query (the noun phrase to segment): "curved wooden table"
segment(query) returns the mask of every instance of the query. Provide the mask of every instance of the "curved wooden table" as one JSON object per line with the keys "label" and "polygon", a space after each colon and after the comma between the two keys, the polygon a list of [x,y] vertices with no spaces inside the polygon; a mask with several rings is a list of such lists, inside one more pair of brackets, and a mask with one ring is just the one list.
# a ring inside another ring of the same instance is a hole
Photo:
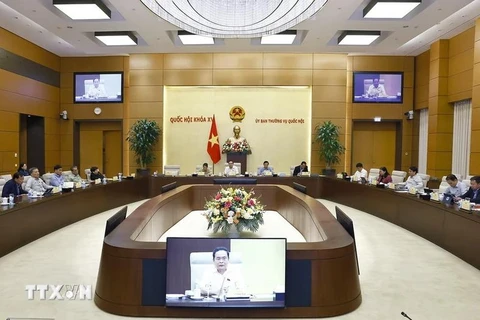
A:
{"label": "curved wooden table", "polygon": [[268,317],[275,318],[326,317],[348,313],[356,309],[361,303],[361,294],[357,269],[353,240],[324,206],[314,199],[288,187],[275,185],[255,185],[255,192],[262,195],[262,201],[269,209],[278,211],[281,215],[303,234],[307,243],[287,243],[286,309],[235,309],[181,308],[165,307],[166,253],[166,243],[157,241],[163,233],[193,210],[203,209],[205,198],[209,198],[219,189],[219,185],[186,185],[164,194],[155,197],[145,203],[136,210],[116,229],[105,238],[102,253],[95,295],[95,302],[100,309],[111,313],[128,316],[185,317],[232,317],[237,318]]}

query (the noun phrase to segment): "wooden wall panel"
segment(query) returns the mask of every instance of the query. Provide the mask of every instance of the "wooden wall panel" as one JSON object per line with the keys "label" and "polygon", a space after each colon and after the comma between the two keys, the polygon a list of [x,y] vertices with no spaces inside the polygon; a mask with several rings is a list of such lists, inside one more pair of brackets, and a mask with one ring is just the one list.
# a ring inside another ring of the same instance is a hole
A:
{"label": "wooden wall panel", "polygon": [[346,102],[346,86],[312,86],[312,102]]}
{"label": "wooden wall panel", "polygon": [[130,102],[152,102],[163,101],[163,86],[132,86],[130,89]]}
{"label": "wooden wall panel", "polygon": [[60,71],[60,58],[54,54],[46,50],[41,48],[34,44],[0,27],[0,48],[4,48],[4,49],[38,63],[56,71]]}
{"label": "wooden wall panel", "polygon": [[239,69],[263,69],[263,53],[213,53],[213,69],[230,69],[234,70]]}
{"label": "wooden wall panel", "polygon": [[130,86],[134,86],[139,85],[137,86],[146,85],[163,85],[163,70],[131,70],[130,73],[130,83],[129,81]]}
{"label": "wooden wall panel", "polygon": [[333,119],[345,119],[346,115],[345,103],[343,102],[333,103],[335,102],[312,102],[312,118]]}
{"label": "wooden wall panel", "polygon": [[144,69],[145,70],[163,70],[164,66],[163,62],[164,60],[164,54],[135,54],[130,56],[130,61],[129,66],[130,70]]}
{"label": "wooden wall panel", "polygon": [[177,85],[186,86],[194,86],[201,85],[199,86],[209,85],[213,85],[213,73],[211,69],[201,70],[194,70],[192,67],[192,70],[164,70],[164,84],[173,86]]}
{"label": "wooden wall panel", "polygon": [[263,69],[306,69],[311,70],[313,67],[313,54],[283,53],[264,53],[263,58]]}
{"label": "wooden wall panel", "polygon": [[312,70],[298,70],[300,69],[292,70],[283,70],[273,69],[269,70],[264,68],[263,73],[263,85],[270,86],[280,85],[297,86],[307,86],[312,84]]}
{"label": "wooden wall panel", "polygon": [[14,93],[26,96],[37,98],[43,100],[54,102],[59,102],[59,88],[42,83],[19,75],[0,69],[0,89]]}
{"label": "wooden wall panel", "polygon": [[132,102],[130,105],[130,119],[149,118],[163,118],[163,102]]}
{"label": "wooden wall panel", "polygon": [[346,70],[314,70],[313,73],[313,85],[344,85],[347,81],[347,74]]}
{"label": "wooden wall panel", "polygon": [[213,85],[218,86],[262,86],[262,74],[263,74],[261,69],[225,69],[217,70],[213,69]]}
{"label": "wooden wall panel", "polygon": [[124,61],[125,57],[117,56],[109,56],[107,57],[86,57],[64,58],[61,59],[61,73],[87,72],[97,72],[120,71],[124,71]]}
{"label": "wooden wall panel", "polygon": [[[78,120],[94,120],[123,119],[123,107],[118,104],[104,104],[102,105],[92,104],[84,105],[74,105],[73,114],[73,119]],[[101,114],[97,115],[93,112],[96,107],[100,107],[102,111]]]}
{"label": "wooden wall panel", "polygon": [[313,54],[313,69],[332,70],[345,70],[347,65],[347,54]]}
{"label": "wooden wall panel", "polygon": [[188,70],[195,69],[212,69],[213,65],[213,54],[209,53],[203,54],[164,54],[164,70],[180,69],[184,69]]}

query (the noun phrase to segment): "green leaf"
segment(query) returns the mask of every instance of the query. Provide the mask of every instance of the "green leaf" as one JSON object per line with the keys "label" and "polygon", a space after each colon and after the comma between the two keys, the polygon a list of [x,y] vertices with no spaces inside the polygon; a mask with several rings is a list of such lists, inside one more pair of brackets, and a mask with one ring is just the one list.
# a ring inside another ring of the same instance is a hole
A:
{"label": "green leaf", "polygon": [[153,150],[160,137],[162,132],[156,121],[146,119],[142,119],[135,122],[132,126],[129,131],[126,139],[129,143],[129,149],[134,152],[136,158],[136,162],[141,168],[145,168],[155,160],[155,155]]}

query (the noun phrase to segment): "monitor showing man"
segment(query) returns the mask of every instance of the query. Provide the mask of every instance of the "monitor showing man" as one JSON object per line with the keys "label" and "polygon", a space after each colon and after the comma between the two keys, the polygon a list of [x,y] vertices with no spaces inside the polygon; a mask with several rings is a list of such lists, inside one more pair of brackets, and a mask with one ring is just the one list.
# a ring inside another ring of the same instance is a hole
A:
{"label": "monitor showing man", "polygon": [[245,286],[243,278],[241,274],[230,269],[229,268],[229,263],[230,253],[226,247],[216,247],[213,251],[212,255],[213,257],[213,267],[206,270],[200,282],[200,288],[203,295],[215,295],[220,296],[230,294],[245,294]]}
{"label": "monitor showing man", "polygon": [[93,85],[91,86],[90,87],[87,93],[87,97],[92,98],[103,98],[107,97],[107,94],[104,86],[100,84],[100,80],[97,78],[93,80]]}
{"label": "monitor showing man", "polygon": [[387,97],[388,95],[386,92],[383,84],[380,84],[380,82],[379,78],[374,78],[373,80],[373,84],[369,87],[366,93],[367,97],[375,98],[382,97]]}

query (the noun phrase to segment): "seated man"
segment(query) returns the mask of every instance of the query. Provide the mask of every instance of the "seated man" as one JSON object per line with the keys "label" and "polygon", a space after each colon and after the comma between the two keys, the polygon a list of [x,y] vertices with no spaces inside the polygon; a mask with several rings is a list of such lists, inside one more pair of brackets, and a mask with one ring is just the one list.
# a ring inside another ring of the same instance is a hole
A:
{"label": "seated man", "polygon": [[62,174],[63,170],[61,165],[55,165],[54,168],[54,173],[51,178],[50,183],[50,185],[56,187],[60,187],[62,186],[64,182],[64,178]]}
{"label": "seated man", "polygon": [[25,189],[28,193],[31,190],[40,193],[44,193],[47,189],[51,189],[54,187],[48,185],[40,178],[40,174],[38,168],[34,167],[33,166],[30,170],[30,172],[31,178],[27,181]]}
{"label": "seated man", "polygon": [[366,94],[367,94],[367,97],[375,98],[382,97],[386,97],[388,96],[385,90],[384,85],[380,84],[378,78],[374,78],[376,79],[373,79],[373,84],[369,86],[369,87]]}
{"label": "seated man", "polygon": [[414,166],[410,166],[409,169],[408,174],[409,176],[404,187],[408,190],[412,187],[416,188],[417,191],[422,192],[423,192],[424,187],[422,178],[417,174],[418,172],[418,168]]}
{"label": "seated man", "polygon": [[453,195],[455,197],[459,197],[466,193],[468,191],[468,187],[463,183],[458,181],[457,177],[455,175],[451,174],[446,177],[446,180],[449,185],[449,186],[445,191],[444,193]]}
{"label": "seated man", "polygon": [[87,93],[87,97],[92,98],[102,98],[107,97],[107,94],[103,85],[101,85],[99,79],[94,79],[93,82],[93,86],[90,86],[90,87]]}
{"label": "seated man", "polygon": [[353,181],[360,181],[363,179],[361,178],[367,179],[368,171],[363,168],[363,164],[361,163],[357,163],[356,166],[356,170],[352,177]]}
{"label": "seated man", "polygon": [[[202,294],[206,295],[207,294],[223,295],[230,294],[245,294],[245,285],[242,276],[228,269],[229,263],[229,252],[227,248],[223,247],[218,247],[213,250],[213,267],[208,269],[204,274],[200,283],[199,283]],[[222,288],[222,292],[220,292]]]}
{"label": "seated man", "polygon": [[81,183],[82,181],[82,179],[78,172],[78,167],[76,166],[72,166],[71,169],[71,174],[67,176],[67,177],[66,181],[68,182]]}
{"label": "seated man", "polygon": [[104,175],[103,174],[99,172],[99,168],[95,166],[90,168],[91,171],[90,178],[91,181],[95,181],[97,179],[103,179],[104,177]]}
{"label": "seated man", "polygon": [[459,197],[455,198],[455,200],[465,199],[469,198],[471,203],[472,202],[478,204],[480,204],[480,190],[479,192],[480,186],[480,176],[474,176],[470,179],[471,185],[469,189],[466,193]]}
{"label": "seated man", "polygon": [[269,163],[268,161],[264,161],[263,163],[263,167],[259,169],[257,174],[260,175],[266,175],[268,174],[273,175],[273,168],[269,167]]}
{"label": "seated man", "polygon": [[293,176],[300,176],[303,172],[307,172],[309,171],[305,161],[302,161],[300,165],[295,167],[293,172]]}
{"label": "seated man", "polygon": [[2,197],[7,197],[11,194],[15,195],[14,196],[14,197],[19,196],[23,194],[27,194],[28,192],[24,190],[23,191],[22,184],[24,180],[24,176],[20,173],[16,172],[12,175],[12,179],[8,180],[5,184],[2,191]]}
{"label": "seated man", "polygon": [[238,169],[234,164],[233,161],[229,161],[228,164],[229,165],[225,168],[224,175],[227,176],[234,176],[239,174]]}

